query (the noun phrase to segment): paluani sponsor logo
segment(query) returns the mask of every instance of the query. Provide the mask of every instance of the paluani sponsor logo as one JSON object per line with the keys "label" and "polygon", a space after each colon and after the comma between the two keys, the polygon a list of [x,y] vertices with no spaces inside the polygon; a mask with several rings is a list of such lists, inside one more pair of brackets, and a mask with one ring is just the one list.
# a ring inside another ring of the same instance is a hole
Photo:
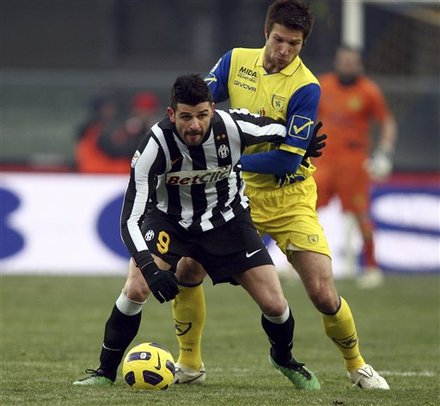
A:
{"label": "paluani sponsor logo", "polygon": [[167,174],[166,180],[166,184],[169,185],[183,186],[186,185],[197,185],[201,184],[214,183],[224,179],[228,178],[231,170],[231,165],[226,165],[226,166],[210,169],[202,170],[186,171],[172,172]]}

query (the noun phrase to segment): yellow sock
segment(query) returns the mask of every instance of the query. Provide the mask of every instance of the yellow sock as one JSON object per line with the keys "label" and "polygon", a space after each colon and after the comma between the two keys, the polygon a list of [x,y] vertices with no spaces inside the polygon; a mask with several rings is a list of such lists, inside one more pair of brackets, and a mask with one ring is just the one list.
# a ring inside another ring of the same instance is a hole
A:
{"label": "yellow sock", "polygon": [[344,359],[346,369],[349,371],[353,371],[359,368],[365,364],[365,361],[360,353],[358,337],[353,317],[348,303],[341,297],[341,306],[337,313],[333,315],[329,315],[321,314],[324,327],[326,333],[329,338],[332,339],[342,354]]}
{"label": "yellow sock", "polygon": [[172,303],[173,316],[176,329],[176,335],[179,345],[179,357],[177,361],[185,366],[199,371],[202,363],[201,350],[201,339],[206,317],[206,307],[203,285],[199,285],[194,287],[180,287],[180,291]]}

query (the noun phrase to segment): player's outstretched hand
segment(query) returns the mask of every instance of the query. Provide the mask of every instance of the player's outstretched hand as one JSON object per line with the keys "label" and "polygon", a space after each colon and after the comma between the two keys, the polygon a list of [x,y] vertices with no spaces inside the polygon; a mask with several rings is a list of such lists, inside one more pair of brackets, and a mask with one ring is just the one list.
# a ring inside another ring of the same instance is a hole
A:
{"label": "player's outstretched hand", "polygon": [[160,303],[174,299],[179,292],[177,279],[174,272],[165,270],[160,270],[154,262],[150,262],[141,269],[142,273],[151,291],[156,298]]}

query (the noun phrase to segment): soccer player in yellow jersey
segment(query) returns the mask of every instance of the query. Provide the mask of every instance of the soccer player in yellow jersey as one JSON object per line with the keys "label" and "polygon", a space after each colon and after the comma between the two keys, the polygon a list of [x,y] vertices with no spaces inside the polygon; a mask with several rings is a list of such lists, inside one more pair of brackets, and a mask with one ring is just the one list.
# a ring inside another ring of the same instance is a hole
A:
{"label": "soccer player in yellow jersey", "polygon": [[[246,108],[251,112],[285,120],[291,142],[277,147],[269,143],[248,147],[241,160],[246,182],[246,194],[250,198],[252,219],[261,235],[268,234],[273,238],[298,273],[311,300],[321,315],[326,335],[334,342],[343,356],[348,376],[354,384],[364,389],[389,389],[387,382],[365,361],[360,352],[358,336],[349,304],[337,293],[333,278],[330,251],[316,212],[317,190],[312,175],[315,169],[308,159],[303,159],[312,134],[320,96],[320,87],[318,81],[298,56],[312,28],[313,18],[308,6],[298,0],[277,0],[269,6],[265,23],[265,46],[261,49],[235,48],[223,55],[206,78],[216,102],[229,101],[232,108]],[[187,259],[179,264],[177,275],[183,286],[173,302],[173,312],[180,349],[175,383],[202,383],[206,375],[201,356],[201,336],[205,319],[205,304],[202,285],[204,271]],[[290,172],[290,176],[283,175]]]}

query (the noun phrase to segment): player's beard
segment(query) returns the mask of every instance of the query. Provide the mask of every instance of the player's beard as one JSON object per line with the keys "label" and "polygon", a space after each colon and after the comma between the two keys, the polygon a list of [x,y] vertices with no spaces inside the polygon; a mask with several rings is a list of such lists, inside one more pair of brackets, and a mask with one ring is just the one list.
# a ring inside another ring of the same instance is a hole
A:
{"label": "player's beard", "polygon": [[199,131],[188,131],[184,133],[184,139],[186,144],[190,146],[194,146],[198,145],[202,142],[203,138],[203,132]]}

